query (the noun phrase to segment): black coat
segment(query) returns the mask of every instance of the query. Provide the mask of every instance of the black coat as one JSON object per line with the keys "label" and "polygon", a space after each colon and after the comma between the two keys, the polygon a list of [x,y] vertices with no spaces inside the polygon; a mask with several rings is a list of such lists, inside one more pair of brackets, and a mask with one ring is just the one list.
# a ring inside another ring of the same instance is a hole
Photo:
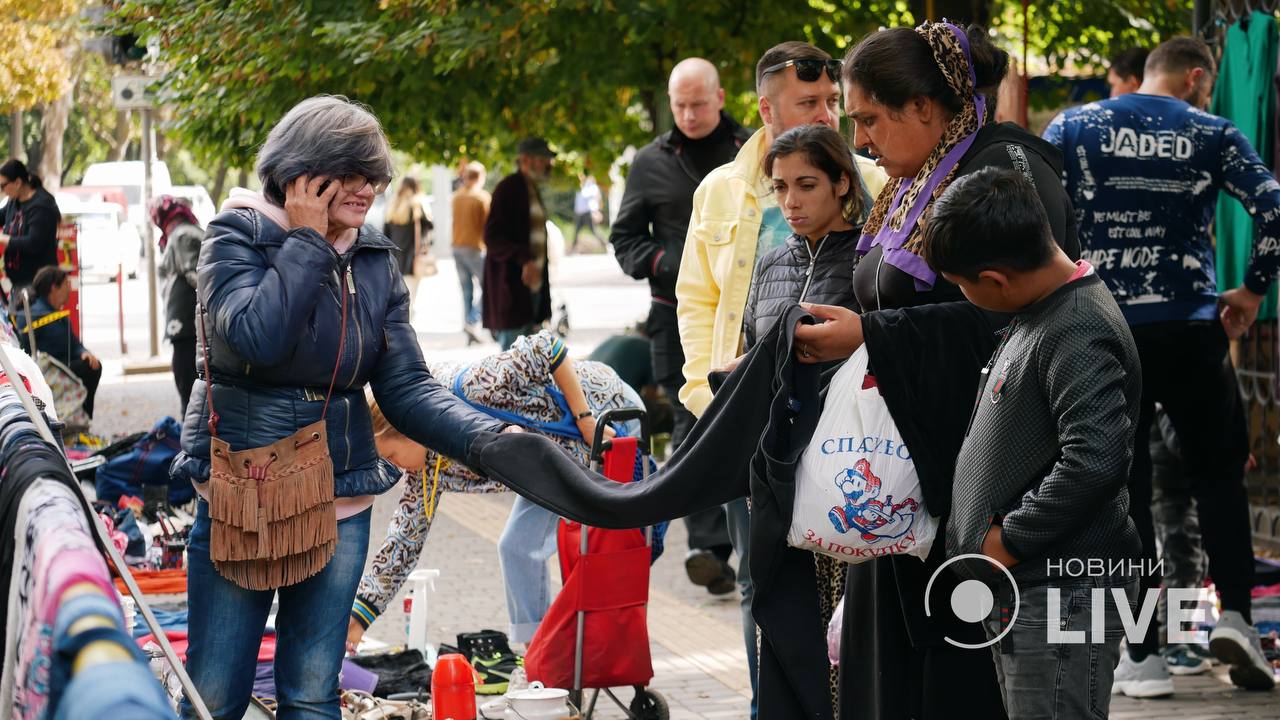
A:
{"label": "black coat", "polygon": [[745,347],[753,347],[785,311],[798,302],[832,305],[856,309],[852,280],[853,270],[857,261],[857,250],[860,228],[856,227],[851,230],[832,232],[818,242],[812,250],[804,237],[794,234],[784,244],[766,253],[757,264],[751,290],[743,313]]}
{"label": "black coat", "polygon": [[528,183],[518,170],[500,181],[493,191],[489,214],[484,229],[486,252],[484,261],[482,307],[484,327],[494,330],[516,329],[541,323],[551,317],[549,263],[544,262],[542,290],[537,297],[538,303],[535,308],[533,295],[522,281],[522,266],[532,258],[530,242],[530,200]]}
{"label": "black coat", "polygon": [[15,287],[30,285],[37,271],[46,266],[57,264],[57,227],[61,220],[61,214],[52,195],[43,188],[37,188],[34,196],[25,202],[9,201],[4,210],[3,232],[11,237],[4,251],[4,271]]}
{"label": "black coat", "polygon": [[[636,279],[648,279],[653,298],[675,304],[675,286],[692,209],[693,195],[704,176],[687,157],[684,145],[690,142],[676,128],[656,138],[636,153],[628,174],[624,196],[609,236],[618,262],[627,274]],[[714,133],[718,145],[714,150],[722,155],[721,164],[731,162],[752,133],[722,111],[720,128],[729,131]]]}

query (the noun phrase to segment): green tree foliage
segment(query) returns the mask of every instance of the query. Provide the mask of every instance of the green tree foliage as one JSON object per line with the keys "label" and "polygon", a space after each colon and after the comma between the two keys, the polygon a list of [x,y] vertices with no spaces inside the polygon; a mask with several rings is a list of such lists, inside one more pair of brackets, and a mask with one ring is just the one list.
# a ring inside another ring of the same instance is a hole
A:
{"label": "green tree foliage", "polygon": [[[317,92],[343,94],[367,104],[381,117],[395,146],[422,160],[451,162],[463,155],[489,161],[508,157],[517,138],[538,133],[569,154],[571,162],[600,169],[629,145],[642,143],[668,124],[664,84],[671,68],[680,58],[700,54],[719,65],[731,113],[748,122],[755,120],[754,64],[762,50],[785,39],[805,39],[840,55],[862,36],[878,27],[913,24],[928,11],[969,13],[997,24],[1009,48],[1020,46],[1021,3],[1014,0],[747,0],[695,3],[678,0],[506,0],[480,3],[463,0],[302,0],[285,4],[273,0],[124,0],[115,16],[121,26],[161,41],[162,94],[172,111],[166,131],[208,164],[225,160],[233,167],[247,167],[270,127],[294,103]],[[1035,3],[1031,12],[1032,51],[1064,64],[1069,59],[1095,61],[1121,43],[1150,40],[1189,23],[1189,0],[1137,1],[1071,0]]]}

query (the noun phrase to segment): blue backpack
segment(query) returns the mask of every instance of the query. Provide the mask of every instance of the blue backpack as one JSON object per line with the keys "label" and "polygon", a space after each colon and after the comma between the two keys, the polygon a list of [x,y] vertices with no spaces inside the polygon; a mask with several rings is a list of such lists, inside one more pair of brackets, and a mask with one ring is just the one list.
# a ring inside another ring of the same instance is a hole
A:
{"label": "blue backpack", "polygon": [[144,486],[163,485],[168,487],[168,497],[170,505],[179,505],[190,501],[195,495],[194,488],[186,480],[171,481],[169,471],[170,464],[180,450],[181,426],[173,417],[164,417],[147,433],[135,442],[124,452],[109,459],[107,463],[96,470],[95,483],[98,499],[115,504],[122,495],[130,495],[142,498]]}

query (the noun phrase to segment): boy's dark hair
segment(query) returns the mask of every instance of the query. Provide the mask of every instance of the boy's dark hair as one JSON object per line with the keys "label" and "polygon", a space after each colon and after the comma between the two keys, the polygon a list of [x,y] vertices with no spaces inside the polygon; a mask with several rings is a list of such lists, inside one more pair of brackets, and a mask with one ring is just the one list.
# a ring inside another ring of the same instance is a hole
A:
{"label": "boy's dark hair", "polygon": [[1149,55],[1149,51],[1141,47],[1132,47],[1118,53],[1110,60],[1109,69],[1121,78],[1133,78],[1139,81],[1143,81],[1145,65]]}
{"label": "boy's dark hair", "polygon": [[818,60],[832,60],[831,54],[809,43],[800,41],[787,41],[774,46],[765,52],[758,61],[756,68],[756,81],[757,95],[768,95],[764,91],[764,71],[773,66],[791,60],[811,59]]}
{"label": "boy's dark hair", "polygon": [[1196,38],[1181,36],[1172,38],[1160,44],[1148,55],[1144,69],[1146,73],[1182,73],[1199,67],[1211,74],[1215,72],[1216,65],[1210,50],[1204,42]]}
{"label": "boy's dark hair", "polygon": [[771,176],[774,163],[779,158],[799,154],[803,155],[809,164],[826,174],[833,185],[837,185],[843,176],[849,177],[849,188],[840,199],[845,220],[856,221],[864,210],[859,175],[846,140],[836,131],[824,125],[802,125],[786,132],[776,138],[764,159],[763,166],[766,175]]}
{"label": "boy's dark hair", "polygon": [[980,271],[991,269],[1027,272],[1046,265],[1053,256],[1056,246],[1044,207],[1033,185],[1019,172],[1010,169],[989,167],[956,179],[933,204],[923,235],[923,259],[937,272],[954,274],[976,281]]}

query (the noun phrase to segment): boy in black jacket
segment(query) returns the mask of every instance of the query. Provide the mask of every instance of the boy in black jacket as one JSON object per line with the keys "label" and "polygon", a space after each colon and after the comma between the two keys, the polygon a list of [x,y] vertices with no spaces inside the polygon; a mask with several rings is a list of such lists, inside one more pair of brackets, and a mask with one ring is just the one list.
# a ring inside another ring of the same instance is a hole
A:
{"label": "boy in black jacket", "polygon": [[[930,266],[958,285],[971,302],[988,311],[1013,314],[983,375],[965,440],[956,462],[951,513],[946,532],[948,557],[982,554],[1009,569],[1020,595],[1016,620],[985,619],[1009,717],[1090,717],[1106,714],[1123,630],[1116,602],[1132,602],[1138,586],[1132,561],[1139,553],[1139,539],[1128,513],[1127,480],[1141,395],[1141,373],[1135,342],[1112,295],[1087,262],[1074,263],[1053,243],[1045,213],[1034,187],[1018,172],[991,168],[958,179],[935,204],[926,229],[924,255]],[[982,560],[958,561],[961,575],[992,577],[991,566]],[[1002,599],[1009,600],[1010,583],[998,573]],[[1093,589],[1100,588],[1105,602],[1096,607]],[[1095,637],[1093,615],[1099,611],[1101,633]]]}

